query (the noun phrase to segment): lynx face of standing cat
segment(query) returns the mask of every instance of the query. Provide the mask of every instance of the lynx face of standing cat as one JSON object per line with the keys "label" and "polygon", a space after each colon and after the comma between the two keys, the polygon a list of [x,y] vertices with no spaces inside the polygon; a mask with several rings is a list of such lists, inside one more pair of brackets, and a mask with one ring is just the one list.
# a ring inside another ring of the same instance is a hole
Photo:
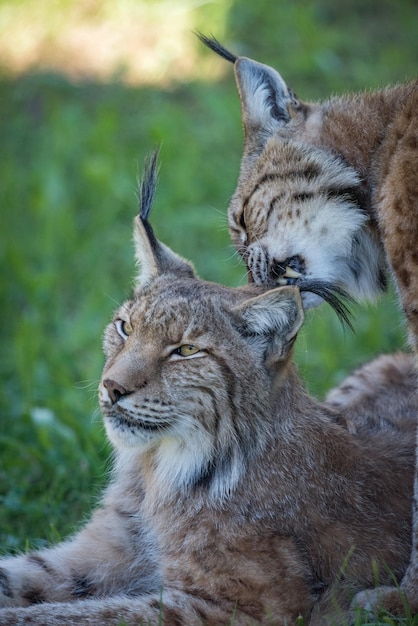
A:
{"label": "lynx face of standing cat", "polygon": [[[244,57],[236,57],[215,40],[200,36],[204,43],[234,65],[241,104],[245,136],[245,146],[238,183],[229,208],[229,225],[232,239],[247,265],[250,277],[255,283],[273,285],[295,282],[303,277],[326,280],[339,285],[357,299],[374,298],[386,285],[385,273],[388,267],[393,270],[412,330],[418,330],[418,85],[417,81],[369,93],[342,96],[321,102],[306,103],[298,98],[275,69]],[[304,304],[310,306],[319,304],[320,298],[306,294]]]}
{"label": "lynx face of standing cat", "polygon": [[[104,335],[105,362],[99,393],[105,426],[116,453],[113,478],[90,522],[72,538],[46,550],[0,559],[0,626],[65,626],[176,625],[241,626],[294,623],[300,615],[312,626],[323,626],[340,618],[354,592],[372,584],[378,572],[383,583],[402,576],[407,564],[411,540],[410,517],[414,455],[415,406],[411,397],[410,420],[397,410],[397,392],[407,398],[411,365],[406,357],[385,361],[356,374],[350,388],[359,387],[362,396],[336,391],[328,403],[319,403],[305,392],[292,362],[292,346],[304,318],[299,288],[287,286],[267,291],[253,284],[237,290],[199,280],[191,265],[157,241],[147,220],[155,187],[155,158],[142,187],[142,211],[135,221],[135,242],[140,271],[134,294],[116,312]],[[382,414],[372,408],[374,398],[382,404]],[[366,404],[371,417],[363,418]]]}

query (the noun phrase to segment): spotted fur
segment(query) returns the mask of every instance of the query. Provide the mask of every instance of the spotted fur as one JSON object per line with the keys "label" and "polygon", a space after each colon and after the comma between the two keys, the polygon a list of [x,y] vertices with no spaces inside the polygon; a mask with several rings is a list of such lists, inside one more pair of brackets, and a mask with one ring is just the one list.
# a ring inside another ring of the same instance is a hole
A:
{"label": "spotted fur", "polygon": [[382,583],[403,576],[409,556],[415,420],[398,412],[398,428],[388,428],[383,418],[398,387],[408,386],[408,375],[379,389],[376,395],[382,396],[380,426],[371,428],[362,419],[362,401],[357,402],[358,428],[354,432],[356,397],[345,402],[342,412],[330,403],[320,404],[305,392],[292,362],[292,346],[304,316],[298,287],[287,286],[267,291],[253,284],[236,290],[199,280],[190,265],[157,241],[143,213],[135,222],[136,256],[141,268],[134,295],[119,308],[104,334],[106,360],[98,393],[106,430],[116,452],[113,478],[90,522],[73,538],[48,549],[0,561],[0,626],[125,625],[199,626],[293,624],[300,615],[312,626],[334,623],[347,608],[351,595],[381,577]]}
{"label": "spotted fur", "polygon": [[[410,342],[418,358],[418,80],[372,92],[337,97],[321,102],[304,102],[298,98],[275,69],[247,58],[235,56],[215,40],[201,36],[202,41],[222,57],[233,63],[240,96],[245,136],[245,146],[238,183],[229,208],[229,221],[231,237],[247,265],[250,279],[259,284],[295,283],[302,277],[325,280],[342,287],[357,299],[374,299],[386,286],[387,271],[393,274],[408,324]],[[418,469],[417,465],[414,513],[414,537],[411,564],[402,586],[408,596],[412,610],[418,612]],[[396,593],[389,592],[387,607],[402,612],[403,602]],[[304,294],[304,306],[316,306],[322,300],[316,295]]]}
{"label": "spotted fur", "polygon": [[325,402],[339,413],[343,412],[348,427],[354,435],[364,428],[367,432],[378,431],[382,429],[398,431],[400,429],[405,431],[412,427],[411,435],[414,431],[414,422],[416,418],[417,404],[417,374],[413,356],[400,353],[390,355],[383,355],[357,369],[350,375],[336,388],[328,392]]}

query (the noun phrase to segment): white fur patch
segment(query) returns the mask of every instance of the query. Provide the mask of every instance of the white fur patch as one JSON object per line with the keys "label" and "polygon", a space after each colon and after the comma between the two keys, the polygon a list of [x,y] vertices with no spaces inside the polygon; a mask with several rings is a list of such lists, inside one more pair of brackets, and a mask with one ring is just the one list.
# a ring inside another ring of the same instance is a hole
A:
{"label": "white fur patch", "polygon": [[241,57],[237,62],[237,72],[239,76],[239,82],[241,94],[245,102],[245,116],[253,124],[257,124],[267,132],[272,132],[281,123],[272,115],[271,106],[271,99],[274,93],[274,98],[279,108],[285,109],[283,102],[288,94],[288,89],[286,84],[279,74],[273,68],[246,58]]}
{"label": "white fur patch", "polygon": [[[355,298],[372,298],[379,290],[380,269],[382,265],[381,250],[378,243],[373,239],[367,226],[368,217],[348,195],[344,196],[343,190],[358,187],[359,181],[356,172],[336,158],[327,155],[321,150],[309,149],[296,143],[276,143],[272,141],[265,149],[271,152],[270,157],[283,163],[283,169],[277,179],[263,185],[258,189],[256,185],[246,212],[246,228],[251,241],[244,251],[248,266],[256,283],[269,284],[274,276],[274,267],[285,263],[288,258],[298,257],[303,261],[305,277],[326,281],[342,287]],[[313,306],[322,302],[319,297],[305,292],[303,298],[305,306]],[[320,171],[312,178],[303,175],[304,168],[316,168]],[[234,203],[239,210],[243,200],[236,195],[231,204],[231,213],[234,214]],[[298,168],[301,172],[300,176],[294,176]],[[298,195],[305,196],[302,200],[298,200]]]}

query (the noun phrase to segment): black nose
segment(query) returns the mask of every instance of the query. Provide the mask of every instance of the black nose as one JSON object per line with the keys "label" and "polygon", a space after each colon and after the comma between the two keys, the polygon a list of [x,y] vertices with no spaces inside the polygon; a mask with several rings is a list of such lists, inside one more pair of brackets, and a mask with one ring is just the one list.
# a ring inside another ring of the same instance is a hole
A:
{"label": "black nose", "polygon": [[106,388],[109,394],[112,404],[115,404],[120,398],[128,393],[126,389],[121,385],[115,381],[111,379],[105,379],[103,382],[104,387]]}
{"label": "black nose", "polygon": [[293,255],[295,256],[288,257],[284,262],[285,267],[289,267],[297,272],[301,274],[304,274],[306,270],[306,266],[305,261],[300,255]]}
{"label": "black nose", "polygon": [[293,284],[296,280],[296,276],[291,277],[291,276],[285,274],[289,274],[289,268],[295,272],[299,274],[305,274],[305,262],[303,258],[298,255],[294,255],[283,260],[272,259],[270,264],[269,271],[270,278],[274,281],[276,279],[283,277],[286,279],[288,284]]}

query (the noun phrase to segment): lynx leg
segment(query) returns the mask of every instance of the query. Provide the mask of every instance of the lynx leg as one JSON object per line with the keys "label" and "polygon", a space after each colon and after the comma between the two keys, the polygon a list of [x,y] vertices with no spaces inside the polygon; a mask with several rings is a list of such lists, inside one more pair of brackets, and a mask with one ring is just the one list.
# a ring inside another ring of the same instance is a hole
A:
{"label": "lynx leg", "polygon": [[[395,278],[402,306],[407,320],[410,343],[415,352],[418,368],[418,131],[416,119],[416,112],[418,105],[418,96],[414,96],[391,130],[380,158],[382,183],[376,201],[380,228],[387,256]],[[417,454],[414,487],[412,548],[410,562],[399,589],[383,587],[362,592],[356,596],[355,601],[359,605],[369,609],[378,606],[396,614],[404,614],[407,609],[412,613],[418,613],[418,432],[417,435]]]}
{"label": "lynx leg", "polygon": [[[0,626],[60,626],[64,625],[69,626],[95,626],[99,625],[104,626],[137,626],[141,625],[156,626],[163,624],[167,626],[177,626],[181,624],[207,624],[207,626],[217,626],[223,624],[229,624],[234,617],[234,607],[233,603],[227,606],[219,607],[215,604],[186,594],[180,591],[173,590],[160,594],[151,594],[141,597],[118,596],[106,598],[66,603],[52,603],[40,604],[25,608],[5,609],[0,612]],[[249,616],[236,612],[234,624],[238,626],[250,626],[252,620]]]}

